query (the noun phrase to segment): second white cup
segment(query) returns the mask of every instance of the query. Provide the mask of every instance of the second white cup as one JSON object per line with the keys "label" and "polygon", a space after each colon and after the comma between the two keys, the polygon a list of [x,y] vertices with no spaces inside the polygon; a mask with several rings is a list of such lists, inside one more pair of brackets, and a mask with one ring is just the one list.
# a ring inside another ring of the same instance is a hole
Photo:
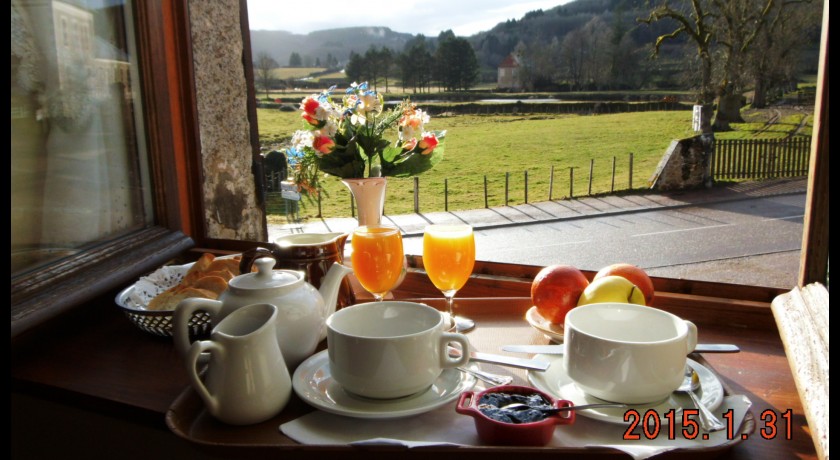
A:
{"label": "second white cup", "polygon": [[[382,301],[354,305],[337,311],[327,319],[327,335],[330,370],[333,378],[348,392],[369,398],[386,399],[403,397],[426,390],[438,379],[444,369],[465,365],[469,360],[469,340],[464,334],[444,332],[444,318],[438,310],[423,304],[398,301]],[[463,352],[457,359],[449,356],[448,345],[452,343],[459,344]]]}
{"label": "second white cup", "polygon": [[566,349],[563,361],[569,378],[587,393],[604,400],[633,404],[649,403],[666,399],[683,381],[687,357],[697,344],[697,330],[694,324],[662,310],[642,305],[614,303],[600,303],[580,306],[569,311],[565,317],[564,338]]}

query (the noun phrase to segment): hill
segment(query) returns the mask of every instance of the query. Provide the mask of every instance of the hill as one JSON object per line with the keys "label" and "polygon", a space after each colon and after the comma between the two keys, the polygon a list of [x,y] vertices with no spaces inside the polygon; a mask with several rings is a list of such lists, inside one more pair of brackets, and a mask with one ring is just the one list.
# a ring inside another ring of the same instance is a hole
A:
{"label": "hill", "polygon": [[319,62],[325,63],[334,58],[342,65],[347,62],[351,51],[362,54],[372,46],[379,48],[387,47],[395,51],[401,51],[405,45],[414,35],[406,33],[393,32],[389,27],[351,27],[316,31],[306,34],[296,34],[285,31],[269,30],[251,30],[251,40],[252,54],[256,56],[263,52],[268,54],[274,58],[276,62],[282,66],[288,65],[292,53],[297,53],[301,55],[305,67],[317,66]]}
{"label": "hill", "polygon": [[[501,61],[518,47],[529,44],[561,44],[569,33],[588,29],[589,36],[620,33],[618,40],[626,36],[623,46],[636,51],[653,43],[657,34],[662,32],[664,26],[653,27],[637,25],[636,18],[647,15],[650,7],[646,0],[576,0],[550,9],[531,11],[519,19],[514,19],[498,24],[489,30],[467,37],[475,50],[485,81],[495,81],[496,68]],[[302,58],[304,67],[318,66],[337,61],[339,67],[344,67],[352,51],[361,54],[373,46],[378,48],[386,47],[397,53],[402,52],[405,46],[414,36],[379,26],[340,28],[316,31],[306,34],[295,34],[285,31],[251,30],[252,51],[254,56],[264,52],[272,56],[279,65],[288,66],[292,53],[298,53]],[[434,47],[437,37],[425,37],[429,45]]]}

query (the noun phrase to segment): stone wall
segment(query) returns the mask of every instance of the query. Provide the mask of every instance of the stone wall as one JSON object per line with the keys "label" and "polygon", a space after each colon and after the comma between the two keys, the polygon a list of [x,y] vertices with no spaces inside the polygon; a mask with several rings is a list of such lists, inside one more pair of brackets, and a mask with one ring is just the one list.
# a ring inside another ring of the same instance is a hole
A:
{"label": "stone wall", "polygon": [[257,195],[252,168],[252,151],[247,103],[248,99],[248,86],[243,65],[244,45],[241,32],[239,0],[190,0],[189,6],[193,59],[203,172],[203,192],[207,237],[214,238],[265,241],[267,237],[264,212],[256,200]]}
{"label": "stone wall", "polygon": [[665,152],[649,182],[652,190],[662,191],[688,189],[711,185],[710,168],[710,162],[713,143],[713,135],[700,135],[695,137],[679,140],[674,140]]}

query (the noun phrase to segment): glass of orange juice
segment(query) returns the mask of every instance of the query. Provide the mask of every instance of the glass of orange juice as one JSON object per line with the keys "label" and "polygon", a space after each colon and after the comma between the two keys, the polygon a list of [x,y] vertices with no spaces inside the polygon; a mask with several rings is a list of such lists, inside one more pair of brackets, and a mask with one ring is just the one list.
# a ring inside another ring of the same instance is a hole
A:
{"label": "glass of orange juice", "polygon": [[354,230],[351,242],[352,248],[351,261],[354,273],[359,282],[377,301],[381,301],[389,292],[400,284],[405,274],[406,267],[401,233],[398,228],[384,225],[375,225],[373,226],[361,226]]}
{"label": "glass of orange juice", "polygon": [[472,329],[475,325],[473,320],[454,314],[453,305],[455,293],[464,286],[472,273],[475,261],[475,246],[473,228],[468,225],[450,225],[436,224],[427,226],[424,231],[423,250],[423,261],[426,272],[431,281],[443,294],[446,299],[451,327],[460,332]]}

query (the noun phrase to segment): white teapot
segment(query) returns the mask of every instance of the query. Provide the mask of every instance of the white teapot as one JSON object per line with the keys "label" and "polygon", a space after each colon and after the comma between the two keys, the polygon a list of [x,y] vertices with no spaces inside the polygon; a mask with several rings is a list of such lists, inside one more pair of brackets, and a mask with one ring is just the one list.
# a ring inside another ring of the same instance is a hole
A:
{"label": "white teapot", "polygon": [[270,303],[278,308],[277,334],[278,342],[288,368],[292,371],[305,359],[313,354],[319,342],[326,337],[326,318],[335,311],[338,292],[341,281],[352,269],[335,262],[321,281],[320,291],[305,281],[303,272],[292,270],[274,270],[275,259],[261,258],[255,261],[258,271],[237,276],[229,282],[228,289],[221,294],[218,300],[191,298],[181,301],[175,309],[173,320],[173,337],[177,351],[185,357],[190,347],[190,341],[188,324],[195,311],[206,311],[210,316],[212,324],[217,324],[230,313],[243,306],[259,303]]}

